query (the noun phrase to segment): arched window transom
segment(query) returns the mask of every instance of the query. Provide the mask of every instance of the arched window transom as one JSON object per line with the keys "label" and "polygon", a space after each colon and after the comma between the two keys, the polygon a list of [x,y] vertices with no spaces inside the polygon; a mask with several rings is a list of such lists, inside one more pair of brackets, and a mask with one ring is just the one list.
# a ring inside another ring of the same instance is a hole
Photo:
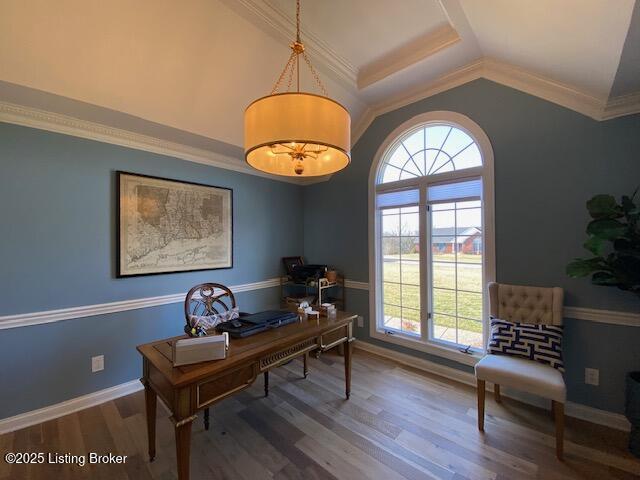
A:
{"label": "arched window transom", "polygon": [[378,183],[385,183],[455,171],[482,166],[482,156],[476,143],[470,135],[457,126],[442,124],[428,124],[408,132],[396,141],[389,149],[383,160],[378,179]]}

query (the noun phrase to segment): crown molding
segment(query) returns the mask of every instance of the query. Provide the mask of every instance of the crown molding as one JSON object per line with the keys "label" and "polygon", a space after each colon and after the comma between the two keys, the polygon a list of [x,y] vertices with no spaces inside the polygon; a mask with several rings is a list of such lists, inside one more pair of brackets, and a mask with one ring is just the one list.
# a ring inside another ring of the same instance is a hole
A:
{"label": "crown molding", "polygon": [[252,168],[242,159],[229,156],[179,143],[167,141],[162,139],[64,115],[6,102],[0,101],[0,122],[9,123],[72,136],[154,153],[173,157],[214,167],[283,182],[299,185],[307,185],[322,182],[328,180],[330,176],[307,178],[284,177],[267,174]]}
{"label": "crown molding", "polygon": [[601,120],[606,103],[606,99],[597,97],[568,84],[562,83],[521,68],[490,58],[484,58],[482,76],[487,79],[524,92],[570,109],[597,120]]}
{"label": "crown molding", "polygon": [[440,93],[472,81],[482,77],[483,61],[478,60],[439,77],[426,85],[419,88],[408,93],[396,96],[370,107],[361,118],[352,130],[352,146],[355,145],[374,120],[379,116]]}
{"label": "crown molding", "polygon": [[[270,2],[263,0],[223,0],[228,6],[238,12],[239,5],[244,12],[249,14],[248,18],[259,28],[275,38],[287,46],[296,35],[295,24],[293,20]],[[304,43],[307,51],[323,65],[332,75],[336,79],[354,89],[357,81],[357,70],[348,60],[338,54],[325,42],[304,27]]]}
{"label": "crown molding", "polygon": [[353,149],[354,146],[378,115],[374,111],[371,107],[367,107],[358,120],[352,125],[351,134],[351,148]]}
{"label": "crown molding", "polygon": [[407,94],[400,95],[371,106],[360,119],[352,131],[352,145],[356,144],[359,139],[376,117],[467,83],[480,78],[484,78],[551,102],[582,114],[598,121],[603,121],[622,116],[640,113],[640,92],[612,98],[608,101],[570,85],[559,82],[512,65],[489,58],[484,57],[439,77],[435,80]]}
{"label": "crown molding", "polygon": [[640,113],[640,92],[636,92],[611,98],[607,103],[603,113],[603,120],[606,120],[623,116]]}
{"label": "crown molding", "polygon": [[440,51],[462,40],[457,31],[449,24],[446,24],[414,41],[408,43],[372,62],[362,67],[358,73],[357,80],[357,87],[361,90],[435,54]]}

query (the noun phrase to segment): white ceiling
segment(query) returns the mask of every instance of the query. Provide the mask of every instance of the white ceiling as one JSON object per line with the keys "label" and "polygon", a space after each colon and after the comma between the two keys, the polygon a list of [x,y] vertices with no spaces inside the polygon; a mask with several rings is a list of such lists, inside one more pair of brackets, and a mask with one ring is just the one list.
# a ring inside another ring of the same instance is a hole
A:
{"label": "white ceiling", "polygon": [[[35,92],[25,103],[47,110],[58,109],[82,119],[88,110],[73,105],[89,105],[138,118],[140,127],[147,122],[241,147],[243,110],[254,99],[269,93],[288,57],[294,26],[295,0],[111,0],[107,2],[84,0],[2,0],[0,7],[0,102],[19,98],[12,88],[20,88],[21,102],[30,88]],[[397,106],[482,76],[540,96],[599,119],[640,110],[640,85],[637,60],[639,56],[640,18],[634,0],[539,0],[524,2],[501,0],[302,0],[302,39],[331,96],[350,109],[355,138],[376,115]],[[314,90],[313,79],[305,72],[302,79],[304,89]],[[636,110],[622,103],[620,95],[632,102]],[[56,95],[56,101],[46,101],[46,94]],[[69,100],[63,109],[60,99]]]}
{"label": "white ceiling", "polygon": [[[417,40],[429,33],[449,23],[445,11],[437,1],[414,0],[403,0],[396,4],[397,8],[389,8],[390,4],[389,0],[306,0],[302,4],[301,26],[305,36],[323,41],[338,55],[344,58],[357,70],[412,41]],[[292,18],[296,3],[292,0],[263,0],[282,14]]]}
{"label": "white ceiling", "polygon": [[561,0],[538,0],[527,2],[519,2],[511,0],[491,0],[491,8],[485,8],[487,3],[474,0],[461,0],[462,7],[478,41],[484,55],[537,72],[542,75],[577,87],[602,98],[608,97],[614,79],[629,26],[634,0]]}

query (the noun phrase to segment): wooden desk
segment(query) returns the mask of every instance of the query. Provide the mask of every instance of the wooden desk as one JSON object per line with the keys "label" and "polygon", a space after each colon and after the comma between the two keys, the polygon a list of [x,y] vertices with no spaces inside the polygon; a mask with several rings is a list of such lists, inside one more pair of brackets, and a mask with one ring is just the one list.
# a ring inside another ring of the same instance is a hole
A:
{"label": "wooden desk", "polygon": [[254,382],[259,373],[265,373],[265,394],[268,394],[268,370],[300,356],[304,356],[304,377],[307,375],[307,359],[310,351],[322,352],[344,343],[345,381],[345,392],[348,400],[350,393],[352,341],[352,322],[357,316],[339,311],[335,319],[324,318],[307,320],[264,332],[244,339],[231,339],[227,359],[176,367],[172,363],[172,342],[184,336],[149,343],[136,347],[143,357],[143,376],[141,380],[145,388],[146,411],[150,462],[155,458],[155,431],[157,395],[161,398],[170,410],[175,428],[178,478],[184,480],[189,479],[190,444],[191,424],[197,417],[196,413],[236,392],[248,387]]}

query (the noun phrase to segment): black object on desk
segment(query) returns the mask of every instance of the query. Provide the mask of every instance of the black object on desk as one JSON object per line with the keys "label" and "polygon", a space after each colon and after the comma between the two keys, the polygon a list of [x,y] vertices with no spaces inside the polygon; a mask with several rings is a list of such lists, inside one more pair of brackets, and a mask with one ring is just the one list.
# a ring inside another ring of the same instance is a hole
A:
{"label": "black object on desk", "polygon": [[235,320],[218,324],[217,329],[223,332],[228,332],[231,337],[236,338],[244,338],[270,329],[275,328],[296,322],[298,320],[298,316],[296,312],[272,310],[273,311],[265,311],[242,316]]}

